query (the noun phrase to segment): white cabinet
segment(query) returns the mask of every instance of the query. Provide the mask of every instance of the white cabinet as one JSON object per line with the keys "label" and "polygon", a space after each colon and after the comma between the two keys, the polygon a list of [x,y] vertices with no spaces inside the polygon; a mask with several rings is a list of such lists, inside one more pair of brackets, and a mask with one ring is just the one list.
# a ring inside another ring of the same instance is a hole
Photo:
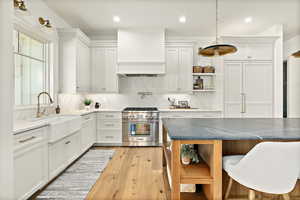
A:
{"label": "white cabinet", "polygon": [[88,37],[82,32],[78,29],[59,29],[58,31],[60,40],[59,41],[59,50],[60,78],[60,84],[61,92],[66,93],[89,92],[91,87],[90,76],[91,71],[90,62],[90,50],[89,45],[90,41]]}
{"label": "white cabinet", "polygon": [[15,199],[27,199],[33,194],[40,189],[47,183],[48,179],[48,149],[46,137],[46,128],[41,128],[32,131],[28,131],[23,133],[19,135],[14,135],[14,173],[15,195]]}
{"label": "white cabinet", "polygon": [[224,43],[232,44],[237,47],[237,52],[233,54],[229,54],[225,56],[224,55],[224,60],[230,61],[235,60],[235,61],[240,60],[244,60],[265,61],[270,61],[274,60],[274,41],[279,37],[269,36],[235,36],[225,36],[227,37],[222,37]]}
{"label": "white cabinet", "polygon": [[189,48],[179,47],[181,48],[173,47],[167,47],[166,50],[166,75],[164,76],[166,91],[169,92],[190,92],[192,89],[192,77],[193,55],[193,48]]}
{"label": "white cabinet", "polygon": [[51,179],[58,175],[61,172],[78,157],[81,153],[81,134],[79,130],[71,135],[68,136],[58,141],[51,143],[49,143],[49,179]]}
{"label": "white cabinet", "polygon": [[102,113],[98,113],[97,116],[97,143],[122,143],[122,119],[121,112],[104,112]]}
{"label": "white cabinet", "polygon": [[76,72],[77,78],[77,92],[86,92],[90,91],[91,83],[90,79],[91,75],[90,56],[90,48],[85,44],[79,40],[78,39],[77,46],[78,53],[77,60],[78,63],[77,68],[77,74]]}
{"label": "white cabinet", "polygon": [[118,88],[118,75],[116,74],[117,66],[117,48],[113,47],[109,48],[105,47],[98,47],[92,49],[92,91],[94,92],[107,93],[118,93],[119,89]]}
{"label": "white cabinet", "polygon": [[83,152],[90,148],[96,141],[96,117],[94,113],[90,114],[82,116],[82,120],[81,139],[81,144],[82,152]]}
{"label": "white cabinet", "polygon": [[257,62],[225,62],[225,92],[224,96],[225,100],[224,105],[224,111],[225,117],[261,117],[273,117],[273,62],[261,62],[255,61]]}

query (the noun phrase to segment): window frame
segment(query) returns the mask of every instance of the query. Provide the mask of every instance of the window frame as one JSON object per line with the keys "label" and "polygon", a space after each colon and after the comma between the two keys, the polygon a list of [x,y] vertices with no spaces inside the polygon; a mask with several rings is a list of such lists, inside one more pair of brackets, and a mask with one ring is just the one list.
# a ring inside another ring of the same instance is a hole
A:
{"label": "window frame", "polygon": [[[18,34],[17,49],[17,53],[13,47],[14,63],[14,69],[15,67],[15,56],[18,55],[22,57],[28,58],[39,62],[43,62],[45,66],[44,79],[44,91],[48,92],[51,96],[52,98],[54,93],[53,90],[52,82],[53,78],[51,78],[53,75],[52,70],[51,59],[54,57],[51,57],[51,48],[52,42],[44,38],[39,36],[33,32],[31,32],[17,26],[15,26],[13,30],[17,32]],[[20,33],[23,34],[28,37],[39,42],[43,43],[43,59],[39,59],[25,54],[21,52],[20,51],[20,43],[19,36],[20,38]],[[32,108],[36,107],[36,104],[22,104],[16,105],[16,102],[14,97],[14,105],[15,109],[23,109]],[[47,100],[45,96],[42,96],[41,103],[41,107],[45,107],[49,106],[48,99]],[[14,90],[15,92],[15,88],[14,86]]]}

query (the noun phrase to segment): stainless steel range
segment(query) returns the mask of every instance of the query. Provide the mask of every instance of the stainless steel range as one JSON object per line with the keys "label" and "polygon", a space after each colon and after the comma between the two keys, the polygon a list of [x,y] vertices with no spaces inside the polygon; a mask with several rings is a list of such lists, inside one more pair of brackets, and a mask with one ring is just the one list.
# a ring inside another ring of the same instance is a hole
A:
{"label": "stainless steel range", "polygon": [[122,123],[123,141],[124,145],[133,146],[158,146],[159,140],[159,112],[157,108],[153,107],[126,107],[122,112]]}

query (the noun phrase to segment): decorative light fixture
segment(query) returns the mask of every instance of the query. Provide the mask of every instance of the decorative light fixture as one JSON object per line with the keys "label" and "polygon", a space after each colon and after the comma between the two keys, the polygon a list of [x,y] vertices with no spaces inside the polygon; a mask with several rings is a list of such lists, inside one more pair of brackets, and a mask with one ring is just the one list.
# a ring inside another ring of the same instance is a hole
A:
{"label": "decorative light fixture", "polygon": [[218,44],[218,16],[218,0],[216,0],[216,42],[215,40],[216,44],[203,48],[199,48],[199,50],[198,54],[204,56],[208,57],[217,56],[222,56],[227,54],[234,53],[238,50],[237,49],[235,46],[228,44]]}
{"label": "decorative light fixture", "polygon": [[14,0],[14,8],[18,9],[25,12],[26,10],[27,12],[27,10],[24,0]]}
{"label": "decorative light fixture", "polygon": [[186,23],[186,17],[185,16],[181,16],[180,18],[179,16],[179,22],[182,23]]}
{"label": "decorative light fixture", "polygon": [[115,23],[119,23],[120,21],[120,17],[118,16],[113,16],[113,20]]}
{"label": "decorative light fixture", "polygon": [[39,17],[39,20],[38,18],[40,24],[43,26],[47,27],[48,28],[52,28],[52,26],[50,22],[50,20],[47,20],[41,17]]}
{"label": "decorative light fixture", "polygon": [[253,18],[251,17],[247,17],[244,19],[245,23],[251,23],[253,20]]}
{"label": "decorative light fixture", "polygon": [[300,58],[300,50],[296,52],[291,55],[294,56],[296,58]]}

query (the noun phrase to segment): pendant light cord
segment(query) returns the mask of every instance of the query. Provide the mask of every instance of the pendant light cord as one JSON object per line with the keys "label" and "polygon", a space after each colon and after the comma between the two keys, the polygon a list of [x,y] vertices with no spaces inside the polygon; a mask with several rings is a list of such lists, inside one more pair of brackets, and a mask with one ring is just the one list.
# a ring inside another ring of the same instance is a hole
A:
{"label": "pendant light cord", "polygon": [[218,0],[216,0],[216,44],[218,44]]}

